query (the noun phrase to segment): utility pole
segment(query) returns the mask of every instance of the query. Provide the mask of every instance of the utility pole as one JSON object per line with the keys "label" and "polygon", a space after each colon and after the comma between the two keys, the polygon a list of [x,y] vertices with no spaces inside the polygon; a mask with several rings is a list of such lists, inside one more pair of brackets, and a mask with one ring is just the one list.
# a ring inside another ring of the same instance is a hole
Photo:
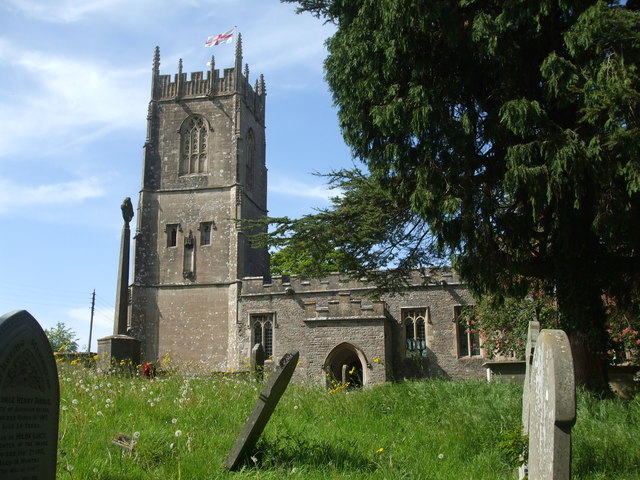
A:
{"label": "utility pole", "polygon": [[96,296],[95,289],[93,290],[92,299],[91,310],[90,323],[89,340],[87,348],[87,353],[90,353],[91,349],[92,332],[94,316],[95,306],[95,300]]}

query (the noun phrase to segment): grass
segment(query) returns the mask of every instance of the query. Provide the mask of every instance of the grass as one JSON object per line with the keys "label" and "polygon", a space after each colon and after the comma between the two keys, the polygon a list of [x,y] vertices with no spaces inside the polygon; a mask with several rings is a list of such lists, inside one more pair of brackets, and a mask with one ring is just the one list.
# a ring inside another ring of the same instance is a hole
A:
{"label": "grass", "polygon": [[[284,478],[317,479],[333,478],[390,479],[459,479],[486,480],[513,479],[513,469],[499,445],[520,422],[521,387],[515,385],[431,380],[405,382],[330,394],[317,387],[290,385],[262,435],[252,459],[238,472],[228,473],[221,465],[258,397],[260,386],[249,378],[237,375],[198,377],[171,375],[150,380],[135,376],[101,376],[83,367],[60,363],[61,403],[58,479],[180,479],[245,478],[279,479]],[[578,395],[578,421],[573,431],[573,477],[577,479],[618,480],[640,479],[640,396],[631,401],[599,400],[587,394]],[[119,435],[125,447],[112,444]]]}

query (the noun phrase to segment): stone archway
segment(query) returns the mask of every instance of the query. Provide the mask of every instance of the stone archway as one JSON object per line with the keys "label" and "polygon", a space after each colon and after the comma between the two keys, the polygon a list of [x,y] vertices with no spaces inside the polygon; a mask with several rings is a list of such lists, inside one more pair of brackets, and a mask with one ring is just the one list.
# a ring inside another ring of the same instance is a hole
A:
{"label": "stone archway", "polygon": [[343,342],[332,349],[325,361],[323,368],[327,375],[327,388],[332,386],[332,380],[341,383],[349,382],[351,387],[360,387],[367,384],[367,372],[366,367],[367,363],[366,358],[362,351],[353,345],[347,342]]}

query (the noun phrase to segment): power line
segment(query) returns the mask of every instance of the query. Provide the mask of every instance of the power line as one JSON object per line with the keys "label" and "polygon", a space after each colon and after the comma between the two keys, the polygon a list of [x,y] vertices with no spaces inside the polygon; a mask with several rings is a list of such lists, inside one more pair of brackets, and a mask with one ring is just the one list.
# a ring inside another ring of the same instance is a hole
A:
{"label": "power line", "polygon": [[0,291],[7,290],[5,291],[24,292],[35,294],[41,293],[61,295],[71,297],[86,296],[86,291],[71,291],[67,289],[52,288],[48,284],[45,286],[37,284],[22,284],[11,281],[6,281],[0,280]]}

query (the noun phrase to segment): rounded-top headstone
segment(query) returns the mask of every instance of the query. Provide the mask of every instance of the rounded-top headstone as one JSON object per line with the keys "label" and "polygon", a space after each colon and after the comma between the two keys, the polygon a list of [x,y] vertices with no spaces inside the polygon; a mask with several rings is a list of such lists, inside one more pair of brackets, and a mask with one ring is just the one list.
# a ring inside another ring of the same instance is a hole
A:
{"label": "rounded-top headstone", "polygon": [[571,476],[571,429],[576,419],[575,384],[572,353],[566,333],[561,330],[542,330],[537,339],[532,368],[529,396],[530,407],[529,428],[529,478],[537,480],[569,480]]}
{"label": "rounded-top headstone", "polygon": [[16,311],[0,316],[0,476],[1,480],[36,479],[55,479],[59,412],[59,386],[56,364],[50,344],[44,332],[36,320],[27,311]]}

